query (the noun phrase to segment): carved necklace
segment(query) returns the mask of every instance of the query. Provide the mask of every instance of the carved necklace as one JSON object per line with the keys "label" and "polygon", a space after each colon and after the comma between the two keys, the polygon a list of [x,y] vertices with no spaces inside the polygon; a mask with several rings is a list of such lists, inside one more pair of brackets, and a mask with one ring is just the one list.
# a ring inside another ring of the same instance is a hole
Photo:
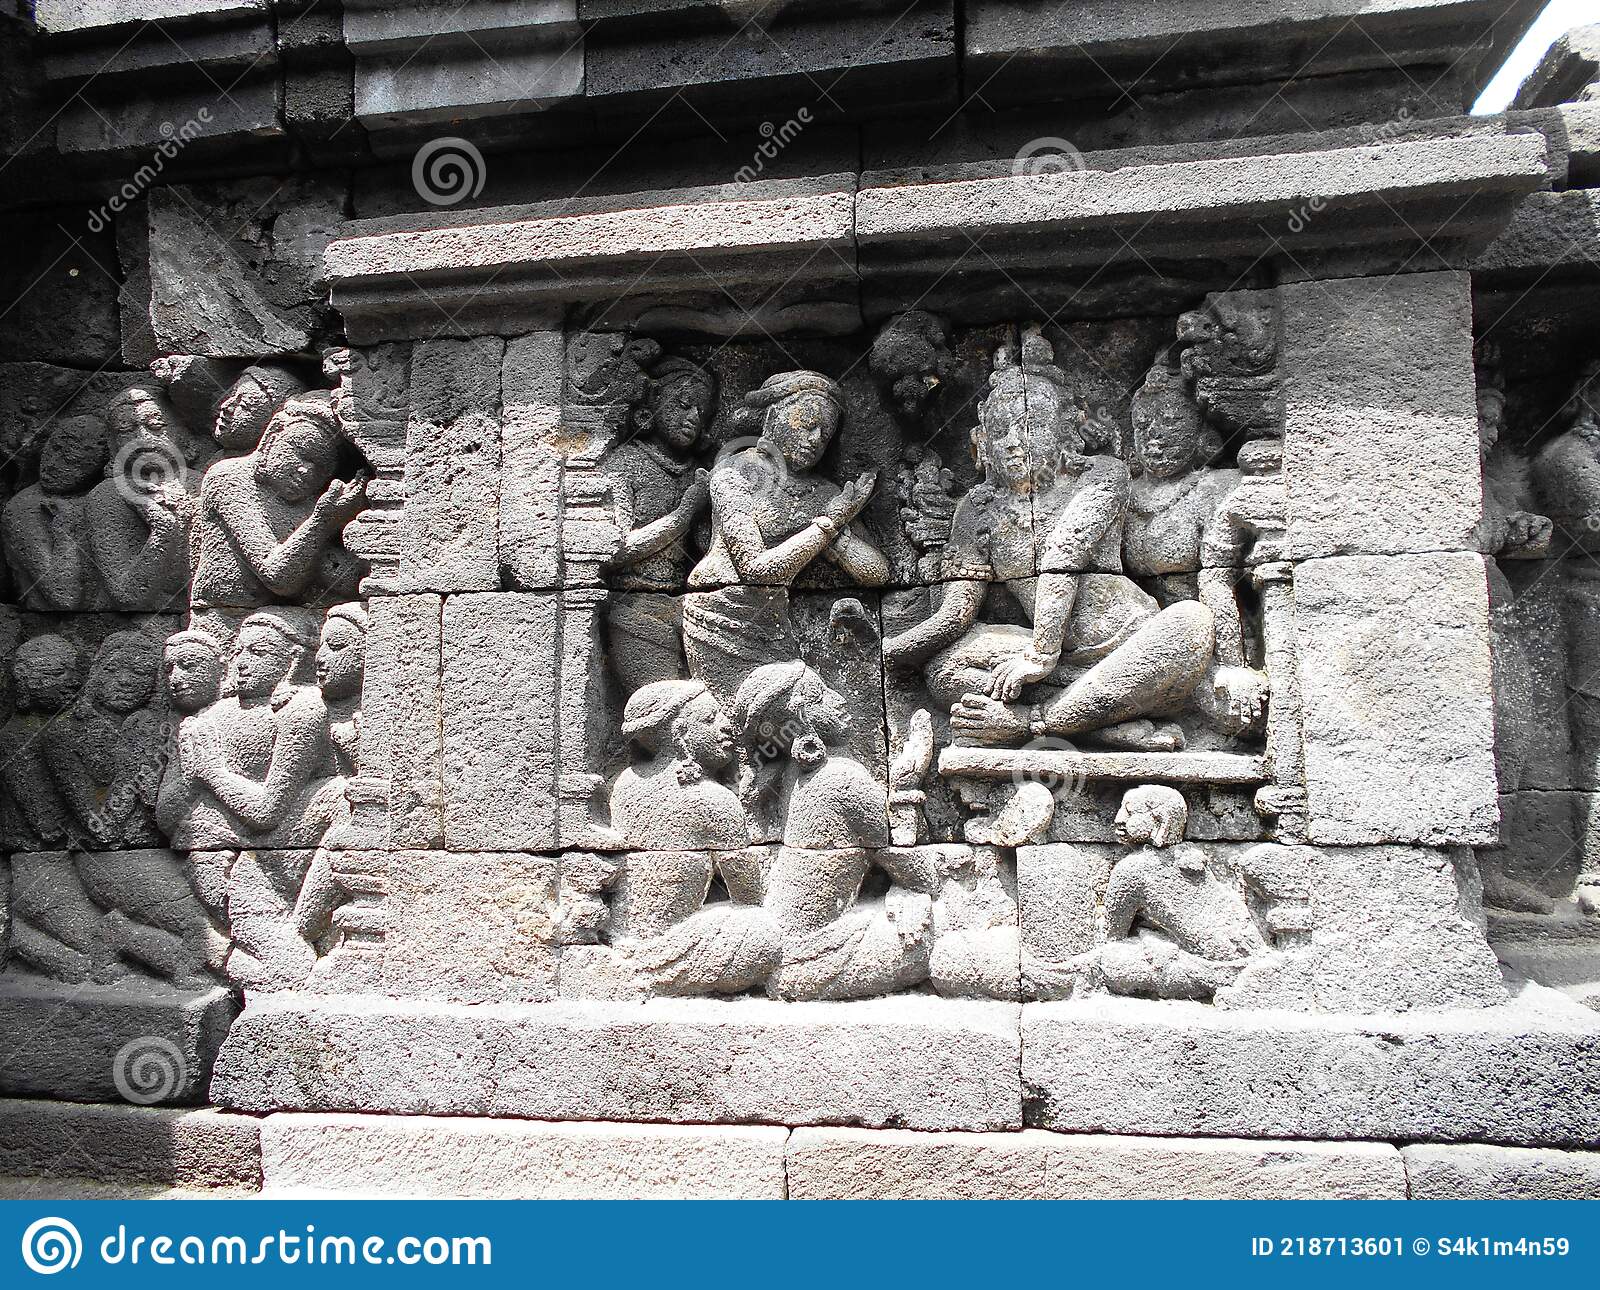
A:
{"label": "carved necklace", "polygon": [[1135,490],[1130,489],[1129,500],[1129,509],[1135,514],[1143,518],[1148,518],[1175,505],[1191,494],[1200,484],[1202,477],[1202,470],[1192,470],[1188,478],[1178,489],[1158,500],[1152,499],[1147,505],[1141,503]]}

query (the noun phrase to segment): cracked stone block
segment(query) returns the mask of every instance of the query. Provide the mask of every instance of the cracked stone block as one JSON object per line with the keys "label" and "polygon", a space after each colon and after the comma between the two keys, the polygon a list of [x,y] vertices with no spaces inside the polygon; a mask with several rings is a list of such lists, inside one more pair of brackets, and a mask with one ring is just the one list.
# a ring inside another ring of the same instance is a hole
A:
{"label": "cracked stone block", "polygon": [[223,357],[260,357],[303,352],[333,334],[321,256],[345,216],[345,193],[323,180],[291,179],[285,182],[263,179],[155,188],[148,195],[148,281],[129,282],[138,295],[124,301],[125,314],[147,313],[155,352]]}
{"label": "cracked stone block", "polygon": [[558,585],[560,557],[561,467],[558,438],[562,428],[562,400],[565,359],[564,332],[535,332],[507,341],[502,372],[501,469],[498,492],[499,514],[498,533],[500,570],[513,587],[538,590]]}
{"label": "cracked stone block", "polygon": [[363,772],[388,781],[389,845],[396,847],[438,847],[443,836],[442,598],[430,595],[374,596],[369,602],[369,620],[362,706],[361,757]]}

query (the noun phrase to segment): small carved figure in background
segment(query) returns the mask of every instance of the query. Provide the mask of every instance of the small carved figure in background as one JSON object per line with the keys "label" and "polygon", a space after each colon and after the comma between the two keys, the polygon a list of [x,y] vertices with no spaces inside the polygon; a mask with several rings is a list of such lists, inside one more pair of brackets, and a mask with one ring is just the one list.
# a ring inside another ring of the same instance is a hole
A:
{"label": "small carved figure in background", "polygon": [[0,805],[3,809],[3,847],[9,851],[36,851],[65,845],[71,831],[71,816],[46,763],[44,737],[51,724],[71,705],[81,687],[83,661],[78,647],[59,635],[43,635],[21,642],[11,664],[16,711],[0,731]]}
{"label": "small carved figure in background", "polygon": [[59,421],[45,438],[40,454],[38,480],[8,499],[0,516],[0,529],[16,592],[23,606],[39,610],[76,610],[94,607],[98,592],[90,553],[85,494],[104,473],[108,453],[104,423],[92,416],[76,416]]}

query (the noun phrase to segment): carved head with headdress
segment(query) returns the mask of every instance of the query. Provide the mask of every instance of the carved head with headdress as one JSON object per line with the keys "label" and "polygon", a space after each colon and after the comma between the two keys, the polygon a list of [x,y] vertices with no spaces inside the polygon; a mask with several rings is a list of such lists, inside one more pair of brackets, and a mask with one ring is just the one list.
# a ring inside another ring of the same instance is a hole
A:
{"label": "carved head with headdress", "polygon": [[733,727],[727,713],[705,684],[699,681],[671,680],[648,684],[630,696],[623,713],[621,734],[654,756],[673,755],[678,782],[687,786],[732,763],[736,750]]}
{"label": "carved head with headdress", "polygon": [[273,698],[276,707],[292,686],[302,682],[305,661],[316,647],[316,639],[289,610],[271,610],[251,614],[241,623],[233,655],[233,674],[236,690],[241,699]]}
{"label": "carved head with headdress", "polygon": [[840,426],[845,409],[845,399],[839,385],[829,377],[815,371],[796,371],[775,375],[746,395],[734,422],[744,433],[754,432],[781,455],[788,469],[809,472],[819,463]]}
{"label": "carved head with headdress", "polygon": [[1221,449],[1221,437],[1208,425],[1181,370],[1171,360],[1171,351],[1162,351],[1131,400],[1130,412],[1133,434],[1133,449],[1129,463],[1130,471],[1160,479],[1173,478],[1211,462]]}
{"label": "carved head with headdress", "polygon": [[221,694],[227,670],[226,650],[216,637],[205,630],[190,628],[168,636],[163,649],[163,666],[167,691],[174,708],[186,713],[197,712],[217,701]]}
{"label": "carved head with headdress", "polygon": [[712,371],[680,357],[667,357],[652,369],[648,399],[637,415],[641,428],[652,432],[674,451],[684,453],[690,451],[709,426],[714,415],[717,395],[717,379]]}
{"label": "carved head with headdress", "polygon": [[305,392],[306,384],[291,372],[275,366],[258,365],[247,368],[233,383],[219,405],[213,429],[213,438],[223,448],[236,452],[249,452],[258,446],[275,411],[289,399]]}
{"label": "carved head with headdress", "polygon": [[330,391],[316,390],[291,397],[271,416],[256,452],[255,476],[286,502],[302,502],[320,495],[338,471],[343,436]]}
{"label": "carved head with headdress", "polygon": [[1023,338],[1020,355],[1007,346],[997,352],[988,394],[979,405],[978,423],[973,435],[974,453],[986,483],[1020,493],[1048,486],[1063,473],[1080,474],[1087,462],[1081,428],[1081,411],[1064,374],[1055,364],[1053,349],[1037,327],[1029,327]]}

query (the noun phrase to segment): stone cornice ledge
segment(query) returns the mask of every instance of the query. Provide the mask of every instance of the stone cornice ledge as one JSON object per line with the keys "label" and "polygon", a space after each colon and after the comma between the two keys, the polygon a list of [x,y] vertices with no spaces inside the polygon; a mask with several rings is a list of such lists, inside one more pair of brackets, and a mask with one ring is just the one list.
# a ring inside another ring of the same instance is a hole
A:
{"label": "stone cornice ledge", "polygon": [[[711,293],[854,289],[877,275],[935,278],[969,255],[974,271],[1080,266],[1157,256],[1174,260],[1287,258],[1301,269],[1323,249],[1339,251],[1339,274],[1379,271],[1426,248],[1439,255],[1470,254],[1502,230],[1519,198],[1548,184],[1544,137],[1530,134],[1439,139],[1298,153],[1090,170],[1063,174],[876,185],[868,173],[860,190],[749,200],[705,200],[569,216],[491,219],[420,230],[363,232],[355,224],[327,248],[326,265],[334,299],[355,344],[410,335],[509,333],[545,324],[558,308],[647,294],[660,300]],[[1369,248],[1374,260],[1366,271],[1358,257]]]}

